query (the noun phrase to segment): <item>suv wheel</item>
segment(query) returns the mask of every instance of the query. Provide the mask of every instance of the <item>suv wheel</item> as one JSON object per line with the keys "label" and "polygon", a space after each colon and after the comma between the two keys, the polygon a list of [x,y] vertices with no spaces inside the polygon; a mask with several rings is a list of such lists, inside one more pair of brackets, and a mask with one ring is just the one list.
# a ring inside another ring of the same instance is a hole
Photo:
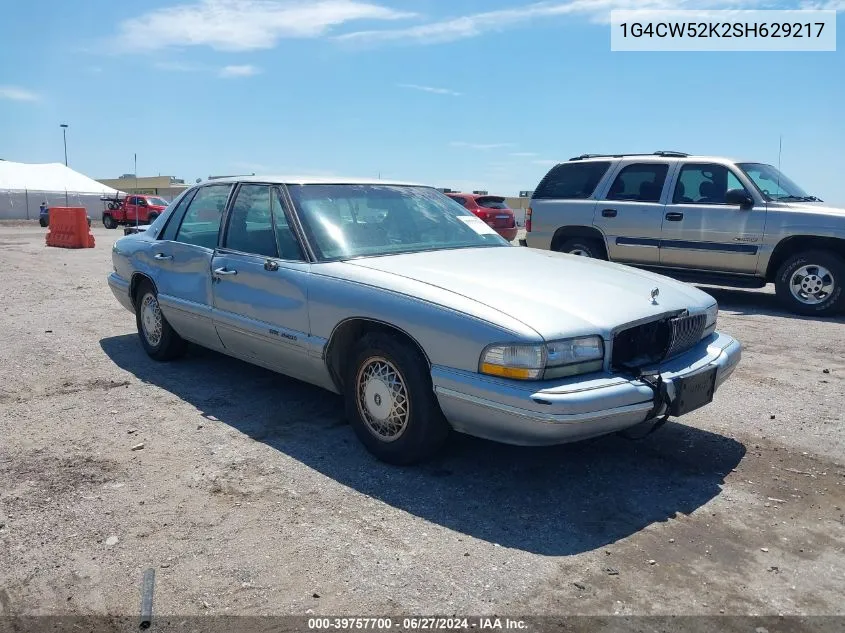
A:
{"label": "suv wheel", "polygon": [[344,381],[344,393],[347,416],[357,436],[367,449],[379,459],[392,464],[407,465],[426,459],[441,447],[449,433],[450,427],[439,407],[432,385],[427,365],[416,349],[391,335],[383,333],[371,333],[364,336],[354,348]]}
{"label": "suv wheel", "polygon": [[829,316],[842,311],[845,306],[845,294],[842,287],[845,282],[845,260],[835,254],[825,251],[807,251],[790,256],[783,264],[778,271],[775,282],[777,295],[786,308],[793,312],[804,315]]}
{"label": "suv wheel", "polygon": [[147,224],[152,224],[158,218],[158,214],[154,213],[150,213],[148,216]]}
{"label": "suv wheel", "polygon": [[574,255],[600,259],[605,259],[604,253],[601,244],[598,240],[587,238],[572,238],[564,241],[556,250],[556,251]]}

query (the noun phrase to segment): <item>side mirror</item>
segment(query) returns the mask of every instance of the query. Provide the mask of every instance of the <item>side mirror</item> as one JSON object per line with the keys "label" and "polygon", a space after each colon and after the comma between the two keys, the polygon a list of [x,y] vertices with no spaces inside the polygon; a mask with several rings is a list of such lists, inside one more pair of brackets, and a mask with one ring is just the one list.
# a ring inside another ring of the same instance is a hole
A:
{"label": "side mirror", "polygon": [[746,210],[753,208],[754,202],[750,194],[744,189],[731,189],[726,192],[725,196],[725,200],[727,204],[740,206],[741,209]]}

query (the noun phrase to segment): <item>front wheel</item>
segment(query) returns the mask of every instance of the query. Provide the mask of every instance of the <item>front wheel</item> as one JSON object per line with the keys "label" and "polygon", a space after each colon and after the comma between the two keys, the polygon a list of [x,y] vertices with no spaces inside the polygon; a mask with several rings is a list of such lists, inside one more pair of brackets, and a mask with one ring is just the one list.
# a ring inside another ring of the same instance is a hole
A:
{"label": "front wheel", "polygon": [[598,240],[589,238],[571,238],[564,241],[557,250],[561,252],[579,256],[600,259],[605,259],[604,253],[601,244]]}
{"label": "front wheel", "polygon": [[364,336],[354,348],[344,381],[344,393],[347,416],[358,438],[372,454],[384,462],[400,465],[406,465],[421,461],[432,455],[443,445],[451,429],[436,400],[426,362],[414,347],[392,335],[384,333],[371,333]]}
{"label": "front wheel", "polygon": [[845,307],[845,294],[842,287],[845,282],[845,261],[839,256],[827,251],[806,251],[791,256],[783,263],[778,271],[775,282],[777,296],[787,309],[798,314],[821,316],[831,316],[843,311]]}
{"label": "front wheel", "polygon": [[157,293],[150,282],[144,280],[139,287],[136,296],[136,324],[142,345],[149,356],[156,360],[163,361],[175,359],[183,354],[187,347],[186,341],[180,337],[170,325],[162,313],[158,302]]}

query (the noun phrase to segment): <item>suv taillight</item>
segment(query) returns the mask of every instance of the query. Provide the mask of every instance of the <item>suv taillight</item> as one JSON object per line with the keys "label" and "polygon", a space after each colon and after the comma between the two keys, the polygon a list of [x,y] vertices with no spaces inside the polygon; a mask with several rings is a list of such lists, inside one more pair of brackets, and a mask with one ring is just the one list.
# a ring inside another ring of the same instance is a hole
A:
{"label": "suv taillight", "polygon": [[526,232],[531,232],[532,228],[532,220],[531,222],[532,214],[532,210],[530,207],[526,209],[525,218],[525,226]]}

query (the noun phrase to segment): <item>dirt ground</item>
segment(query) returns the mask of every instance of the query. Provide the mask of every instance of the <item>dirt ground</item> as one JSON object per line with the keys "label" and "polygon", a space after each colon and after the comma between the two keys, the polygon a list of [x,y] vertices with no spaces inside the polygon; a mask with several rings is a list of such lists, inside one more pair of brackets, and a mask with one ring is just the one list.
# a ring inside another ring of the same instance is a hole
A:
{"label": "dirt ground", "polygon": [[845,614],[845,329],[842,321],[799,318],[779,310],[772,292],[708,288],[721,304],[720,328],[744,343],[744,360],[713,403],[637,443],[614,436],[579,444],[541,449],[516,448],[458,436],[435,462],[412,468],[386,467],[366,453],[344,421],[340,399],[320,390],[215,353],[194,349],[181,361],[160,365],[142,353],[132,315],[119,306],[107,287],[111,245],[122,233],[95,227],[95,249],[69,250],[44,247],[44,231],[33,222],[0,227],[0,614],[137,614],[143,570],[156,568],[156,613],[189,614]]}

